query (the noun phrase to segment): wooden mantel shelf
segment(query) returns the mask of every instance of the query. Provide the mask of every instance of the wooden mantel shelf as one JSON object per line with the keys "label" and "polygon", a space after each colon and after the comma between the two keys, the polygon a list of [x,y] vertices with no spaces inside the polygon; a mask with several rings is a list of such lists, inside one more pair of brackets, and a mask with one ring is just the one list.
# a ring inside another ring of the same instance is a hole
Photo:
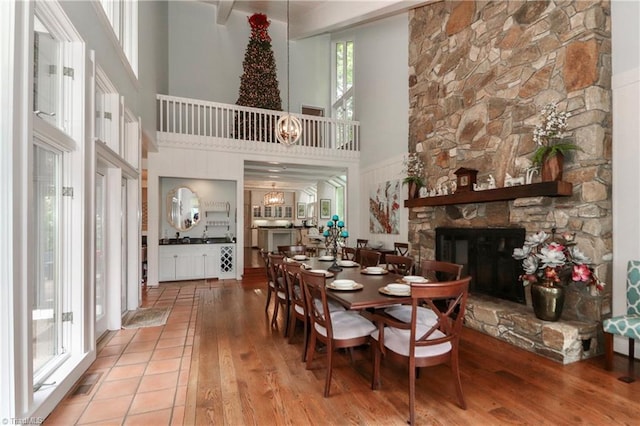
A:
{"label": "wooden mantel shelf", "polygon": [[404,206],[410,208],[414,207],[433,206],[476,203],[511,200],[519,198],[542,196],[556,197],[561,196],[571,196],[573,189],[571,182],[559,181],[553,181],[549,182],[544,182],[478,191],[472,191],[458,192],[450,195],[446,195],[405,200]]}

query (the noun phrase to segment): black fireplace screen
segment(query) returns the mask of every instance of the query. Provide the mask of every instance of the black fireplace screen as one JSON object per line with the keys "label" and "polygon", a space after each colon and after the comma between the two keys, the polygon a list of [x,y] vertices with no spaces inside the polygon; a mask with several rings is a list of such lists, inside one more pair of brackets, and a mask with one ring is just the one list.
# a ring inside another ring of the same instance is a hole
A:
{"label": "black fireplace screen", "polygon": [[472,278],[470,284],[470,293],[483,294],[524,304],[525,300],[523,284],[517,279],[522,272],[520,262],[512,258],[513,249],[522,247],[526,232],[524,228],[436,228],[436,259],[464,265],[463,276],[470,275]]}

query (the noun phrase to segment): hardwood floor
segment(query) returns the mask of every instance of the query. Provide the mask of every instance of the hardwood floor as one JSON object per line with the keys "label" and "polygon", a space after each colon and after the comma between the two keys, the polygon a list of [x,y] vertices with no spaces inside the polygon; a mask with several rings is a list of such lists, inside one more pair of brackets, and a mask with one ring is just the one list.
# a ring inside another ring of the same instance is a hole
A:
{"label": "hardwood floor", "polygon": [[[382,388],[374,392],[370,388],[372,370],[370,349],[366,346],[355,351],[353,365],[347,353],[336,353],[330,398],[323,397],[325,375],[324,354],[318,354],[311,371],[300,361],[302,334],[298,329],[293,345],[281,336],[282,320],[274,330],[269,326],[272,308],[265,314],[265,273],[258,269],[246,271],[244,280],[206,280],[169,283],[143,289],[143,307],[169,306],[173,308],[165,326],[113,331],[100,342],[97,358],[85,376],[97,381],[85,394],[81,381],[44,421],[48,425],[112,424],[117,425],[210,425],[277,424],[324,425],[329,424],[404,425],[408,417],[408,380],[406,367],[382,361]],[[617,379],[628,372],[626,358],[617,355],[613,372],[604,371],[602,357],[565,366],[465,328],[461,344],[461,374],[468,410],[459,409],[449,370],[445,366],[423,369],[417,382],[417,423],[428,425],[495,425],[510,424],[533,425],[640,425],[640,381],[628,384]]]}
{"label": "hardwood floor", "polygon": [[[264,310],[265,298],[263,278],[246,279],[241,285],[199,289],[199,304],[192,364],[192,379],[189,388],[184,424],[405,424],[408,417],[408,387],[407,370],[403,366],[382,362],[382,390],[370,390],[371,356],[369,348],[364,347],[356,351],[353,365],[345,352],[336,356],[330,398],[322,397],[325,376],[324,355],[317,355],[311,371],[300,361],[302,333],[298,329],[294,344],[289,344],[279,329],[272,329]],[[461,345],[461,373],[468,410],[458,408],[449,370],[445,367],[424,368],[417,383],[417,416],[419,424],[529,424],[533,425],[550,424],[640,424],[640,381],[627,384],[616,379],[626,373],[626,359],[617,355],[615,371],[604,371],[602,357],[565,366],[465,328]]]}

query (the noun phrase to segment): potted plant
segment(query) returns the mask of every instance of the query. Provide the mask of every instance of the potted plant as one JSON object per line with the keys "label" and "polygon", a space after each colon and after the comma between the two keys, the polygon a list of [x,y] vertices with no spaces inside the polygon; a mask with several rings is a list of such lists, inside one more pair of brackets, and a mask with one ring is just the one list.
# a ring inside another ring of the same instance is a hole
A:
{"label": "potted plant", "polygon": [[418,198],[420,189],[424,184],[424,165],[417,153],[414,152],[409,154],[404,160],[405,174],[405,178],[403,179],[403,183],[408,185],[409,195],[409,199]]}
{"label": "potted plant", "polygon": [[555,321],[560,318],[564,301],[564,289],[569,283],[578,282],[594,287],[597,292],[603,290],[604,284],[599,280],[590,264],[591,260],[580,251],[575,242],[575,234],[566,232],[557,237],[553,228],[550,235],[542,231],[527,237],[522,248],[514,249],[513,258],[522,261],[524,273],[520,278],[525,286],[531,284],[532,304],[537,317],[544,320]]}
{"label": "potted plant", "polygon": [[558,110],[558,105],[553,103],[545,106],[541,111],[542,120],[541,124],[536,125],[533,134],[533,138],[538,147],[534,153],[532,161],[534,165],[542,166],[541,175],[543,181],[547,181],[562,180],[562,173],[564,158],[567,152],[574,150],[580,150],[582,149],[565,136],[568,116],[570,118],[570,113]]}

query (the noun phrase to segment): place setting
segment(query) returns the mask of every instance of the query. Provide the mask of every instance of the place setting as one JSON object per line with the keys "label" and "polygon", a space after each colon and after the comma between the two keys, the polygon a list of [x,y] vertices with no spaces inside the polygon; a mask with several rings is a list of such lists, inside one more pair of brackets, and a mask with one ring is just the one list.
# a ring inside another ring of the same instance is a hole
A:
{"label": "place setting", "polygon": [[331,272],[323,269],[310,269],[307,271],[315,273],[320,273],[325,275],[325,277],[330,278],[334,277],[334,273]]}
{"label": "place setting", "polygon": [[351,260],[348,260],[344,259],[346,260],[341,260],[337,262],[338,266],[344,267],[346,268],[350,268],[359,266],[360,265],[356,262]]}
{"label": "place setting", "polygon": [[326,284],[326,287],[332,290],[345,291],[350,291],[359,290],[363,288],[363,284],[355,282],[355,281],[347,279],[338,279]]}
{"label": "place setting", "polygon": [[377,290],[381,293],[390,296],[399,296],[403,297],[411,295],[411,288],[409,284],[395,283],[390,283],[383,287],[381,287]]}
{"label": "place setting", "polygon": [[293,260],[298,261],[302,261],[309,260],[309,257],[305,255],[294,255],[292,258]]}
{"label": "place setting", "polygon": [[318,261],[329,262],[330,262],[334,261],[334,257],[330,255],[325,255],[318,257]]}
{"label": "place setting", "polygon": [[374,267],[367,267],[362,269],[361,272],[362,274],[373,275],[382,275],[387,274],[390,272],[389,271],[382,267],[372,266]]}

